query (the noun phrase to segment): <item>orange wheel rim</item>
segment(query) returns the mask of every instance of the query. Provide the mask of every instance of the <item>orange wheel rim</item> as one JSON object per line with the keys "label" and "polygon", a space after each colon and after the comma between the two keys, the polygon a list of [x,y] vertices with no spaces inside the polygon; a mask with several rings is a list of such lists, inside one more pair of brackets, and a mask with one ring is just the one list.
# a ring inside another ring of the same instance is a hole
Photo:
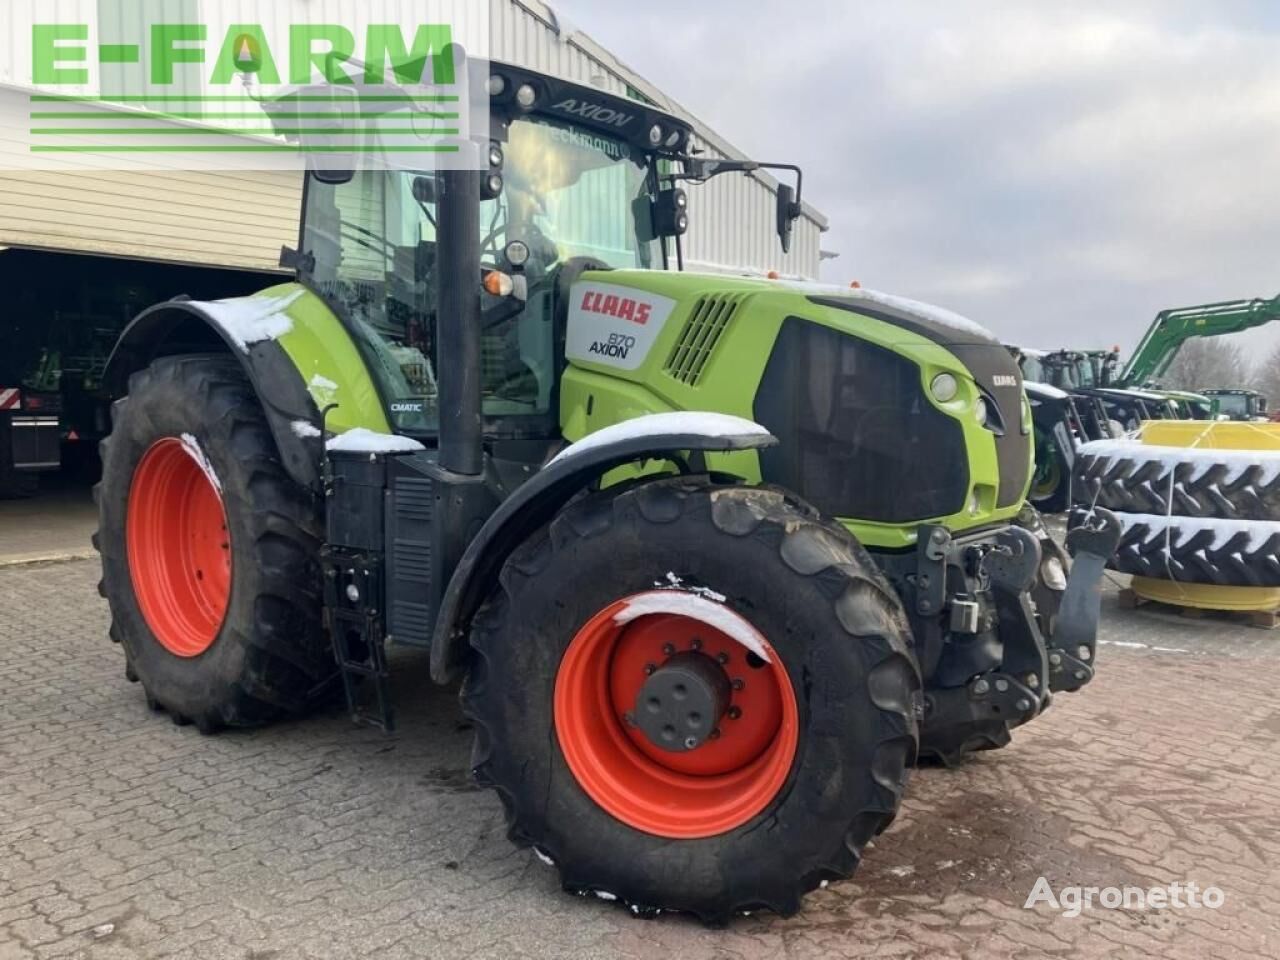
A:
{"label": "orange wheel rim", "polygon": [[217,637],[226,614],[231,590],[231,560],[230,541],[221,493],[202,462],[183,440],[167,438],[155,442],[145,453],[135,471],[130,490],[126,527],[127,553],[131,579],[140,610],[150,630],[165,649],[180,657],[193,657],[205,652]]}
{"label": "orange wheel rim", "polygon": [[[555,682],[554,716],[557,738],[569,768],[584,791],[611,816],[639,830],[668,838],[688,839],[718,835],[750,821],[770,804],[786,782],[795,758],[799,736],[798,708],[792,683],[776,652],[752,626],[729,608],[714,603],[715,627],[682,600],[693,595],[675,591],[654,591],[620,599],[599,611],[577,632],[562,658]],[[727,705],[714,721],[715,731],[693,749],[665,749],[637,725],[637,699],[655,671],[696,653],[721,670],[730,684]],[[671,598],[671,610],[646,614],[621,624],[632,601]],[[734,636],[752,641],[748,647]]]}

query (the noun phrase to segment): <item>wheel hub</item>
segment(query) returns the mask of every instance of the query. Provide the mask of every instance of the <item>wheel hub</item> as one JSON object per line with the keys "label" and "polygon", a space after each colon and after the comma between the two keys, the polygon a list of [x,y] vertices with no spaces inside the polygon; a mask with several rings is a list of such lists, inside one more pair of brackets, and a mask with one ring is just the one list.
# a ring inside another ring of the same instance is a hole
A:
{"label": "wheel hub", "polygon": [[719,663],[703,653],[688,651],[673,656],[649,676],[639,691],[633,714],[635,725],[653,745],[665,751],[682,752],[696,749],[714,735],[720,718],[728,711],[731,695],[731,681]]}

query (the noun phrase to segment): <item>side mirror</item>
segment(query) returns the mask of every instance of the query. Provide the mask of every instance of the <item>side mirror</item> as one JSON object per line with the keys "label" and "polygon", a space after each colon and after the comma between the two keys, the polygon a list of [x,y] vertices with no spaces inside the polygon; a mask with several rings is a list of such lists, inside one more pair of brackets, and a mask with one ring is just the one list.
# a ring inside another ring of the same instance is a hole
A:
{"label": "side mirror", "polygon": [[795,201],[795,191],[790,185],[779,183],[777,190],[776,227],[783,252],[789,252],[794,223],[800,214],[800,207]]}

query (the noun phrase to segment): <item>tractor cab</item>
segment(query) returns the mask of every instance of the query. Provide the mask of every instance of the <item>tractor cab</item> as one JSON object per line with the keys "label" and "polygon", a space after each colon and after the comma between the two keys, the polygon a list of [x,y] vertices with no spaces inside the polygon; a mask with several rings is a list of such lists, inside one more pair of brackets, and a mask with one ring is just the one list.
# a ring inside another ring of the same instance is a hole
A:
{"label": "tractor cab", "polygon": [[1202,391],[1212,401],[1215,418],[1239,421],[1263,420],[1267,418],[1267,399],[1255,390],[1217,388]]}
{"label": "tractor cab", "polygon": [[[485,436],[516,438],[554,433],[569,286],[586,270],[682,268],[681,236],[688,227],[687,198],[677,182],[776,165],[699,159],[691,155],[691,128],[684,121],[640,103],[593,91],[589,101],[580,86],[496,62],[487,78],[475,78],[490,94],[489,138],[483,144],[478,196],[457,172],[374,164],[352,171],[311,171],[306,180],[300,250],[301,278],[343,320],[374,375],[391,427],[429,443],[439,430],[441,353],[440,296],[451,288],[480,290],[478,335],[481,411]],[[785,243],[799,211],[798,192],[780,187],[778,230]],[[602,303],[601,309],[636,310],[636,303]]]}

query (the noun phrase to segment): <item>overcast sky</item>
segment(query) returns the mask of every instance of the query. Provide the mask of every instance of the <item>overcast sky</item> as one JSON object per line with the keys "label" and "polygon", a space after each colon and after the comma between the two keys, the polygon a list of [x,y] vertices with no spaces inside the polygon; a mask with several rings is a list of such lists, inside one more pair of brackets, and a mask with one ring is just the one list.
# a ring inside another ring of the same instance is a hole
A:
{"label": "overcast sky", "polygon": [[[1159,308],[1280,293],[1280,4],[1163,2],[841,2],[742,0],[733,2],[567,0],[555,9],[752,157],[800,162],[805,171],[805,197],[832,221],[822,245],[841,256],[824,265],[823,279],[865,285],[939,303],[971,316],[1006,339],[1037,347],[1122,345],[1128,352]],[[1280,341],[1280,322],[1243,340],[1256,353]]]}

